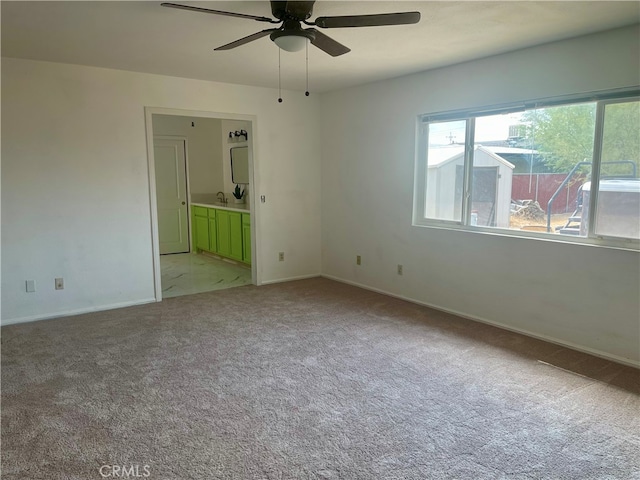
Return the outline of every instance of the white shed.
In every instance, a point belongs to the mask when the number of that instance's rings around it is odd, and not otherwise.
[[[474,149],[474,165],[472,197],[472,212],[477,213],[477,226],[494,226],[508,228],[509,223],[512,183],[514,165],[492,152],[490,148],[477,145]],[[429,148],[426,194],[426,216],[432,218],[455,219],[461,218],[464,169],[464,145],[451,145],[437,148]]]

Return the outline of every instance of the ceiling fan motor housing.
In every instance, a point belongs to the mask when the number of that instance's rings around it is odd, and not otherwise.
[[[296,19],[300,21],[310,18],[312,15],[314,1],[276,1],[271,1],[271,9],[274,17],[280,20],[284,20],[288,18]]]

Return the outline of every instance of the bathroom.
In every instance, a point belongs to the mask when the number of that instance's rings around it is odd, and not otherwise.
[[[163,114],[152,115],[153,128],[154,162],[162,293],[164,298],[252,284],[249,161],[251,149],[251,122],[243,120]]]

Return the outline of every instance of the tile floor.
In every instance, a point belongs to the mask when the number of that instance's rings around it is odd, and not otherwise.
[[[251,271],[250,267],[228,262],[220,259],[200,254],[186,253],[182,254],[160,255],[161,273],[162,297],[167,298],[251,284]]]

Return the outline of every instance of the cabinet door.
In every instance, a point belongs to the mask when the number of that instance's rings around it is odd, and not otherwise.
[[[230,256],[231,252],[231,243],[229,219],[229,211],[223,210],[218,210],[217,213],[217,253],[226,256]]]
[[[243,254],[243,262],[250,264],[251,262],[251,237],[250,218],[250,214],[246,213],[243,213],[242,216]]]
[[[208,251],[210,247],[208,217],[195,216],[196,244],[196,248],[202,250]]]
[[[209,236],[209,252],[217,253],[218,249],[217,244],[217,220],[215,216],[213,217],[210,216],[208,220]]]
[[[250,264],[251,262],[251,232],[250,225],[243,224],[243,262]]]
[[[243,257],[243,245],[242,241],[243,237],[242,231],[241,212],[229,212],[229,222],[230,244],[230,257],[236,260],[242,261]]]

